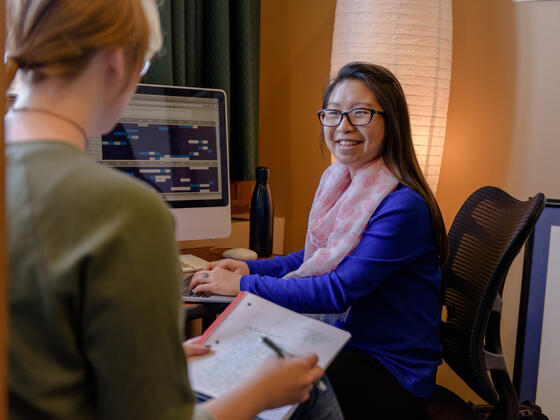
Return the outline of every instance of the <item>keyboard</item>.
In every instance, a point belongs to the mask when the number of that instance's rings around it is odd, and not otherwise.
[[[229,303],[231,302],[236,298],[233,296],[211,295],[207,296],[199,296],[193,295],[195,296],[183,296],[181,300],[185,303]]]
[[[188,290],[188,285],[186,281],[185,283],[184,292],[182,298],[183,302],[188,303],[228,303],[234,300],[236,298],[233,296],[227,296],[217,295],[213,294],[208,296],[198,295]]]
[[[193,273],[202,270],[209,262],[192,254],[186,254],[181,256],[180,254],[179,259],[181,267],[183,273]]]

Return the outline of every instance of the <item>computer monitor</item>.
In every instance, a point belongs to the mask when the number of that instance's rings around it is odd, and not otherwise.
[[[87,154],[102,164],[119,170],[143,181],[155,189],[171,208],[176,222],[176,240],[185,240],[223,238],[229,236],[231,229],[229,186],[226,98],[223,90],[176,87],[140,84],[121,120],[110,132],[98,137],[88,139]]]

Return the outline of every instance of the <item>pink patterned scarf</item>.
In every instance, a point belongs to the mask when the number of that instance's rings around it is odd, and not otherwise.
[[[385,165],[381,157],[371,163],[356,170],[354,177],[350,177],[349,169],[343,164],[336,162],[329,166],[323,174],[310,211],[303,263],[299,268],[284,277],[304,277],[324,274],[334,269],[342,260],[346,256],[350,254],[359,242],[370,218],[381,201],[396,188],[398,181]]]

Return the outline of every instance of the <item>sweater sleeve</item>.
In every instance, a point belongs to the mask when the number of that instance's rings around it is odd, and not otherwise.
[[[246,262],[249,268],[251,274],[267,275],[274,277],[282,277],[286,274],[297,269],[303,263],[304,250],[289,254],[285,256],[278,256],[270,259],[247,261]]]
[[[394,273],[429,250],[433,250],[433,236],[429,211],[425,202],[419,194],[407,188],[396,191],[385,198],[375,211],[359,243],[352,253],[343,259],[335,269],[323,275],[300,278],[291,278],[280,281],[271,275],[253,275],[243,276],[241,280],[241,289],[258,295],[298,312],[317,313],[342,312],[355,302],[375,291],[377,287]]]

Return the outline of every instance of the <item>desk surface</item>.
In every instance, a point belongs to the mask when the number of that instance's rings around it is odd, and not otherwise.
[[[198,248],[185,248],[180,250],[182,254],[192,254],[196,256],[204,259],[210,262],[219,260],[223,258],[222,255],[223,249],[218,247],[200,247]]]

